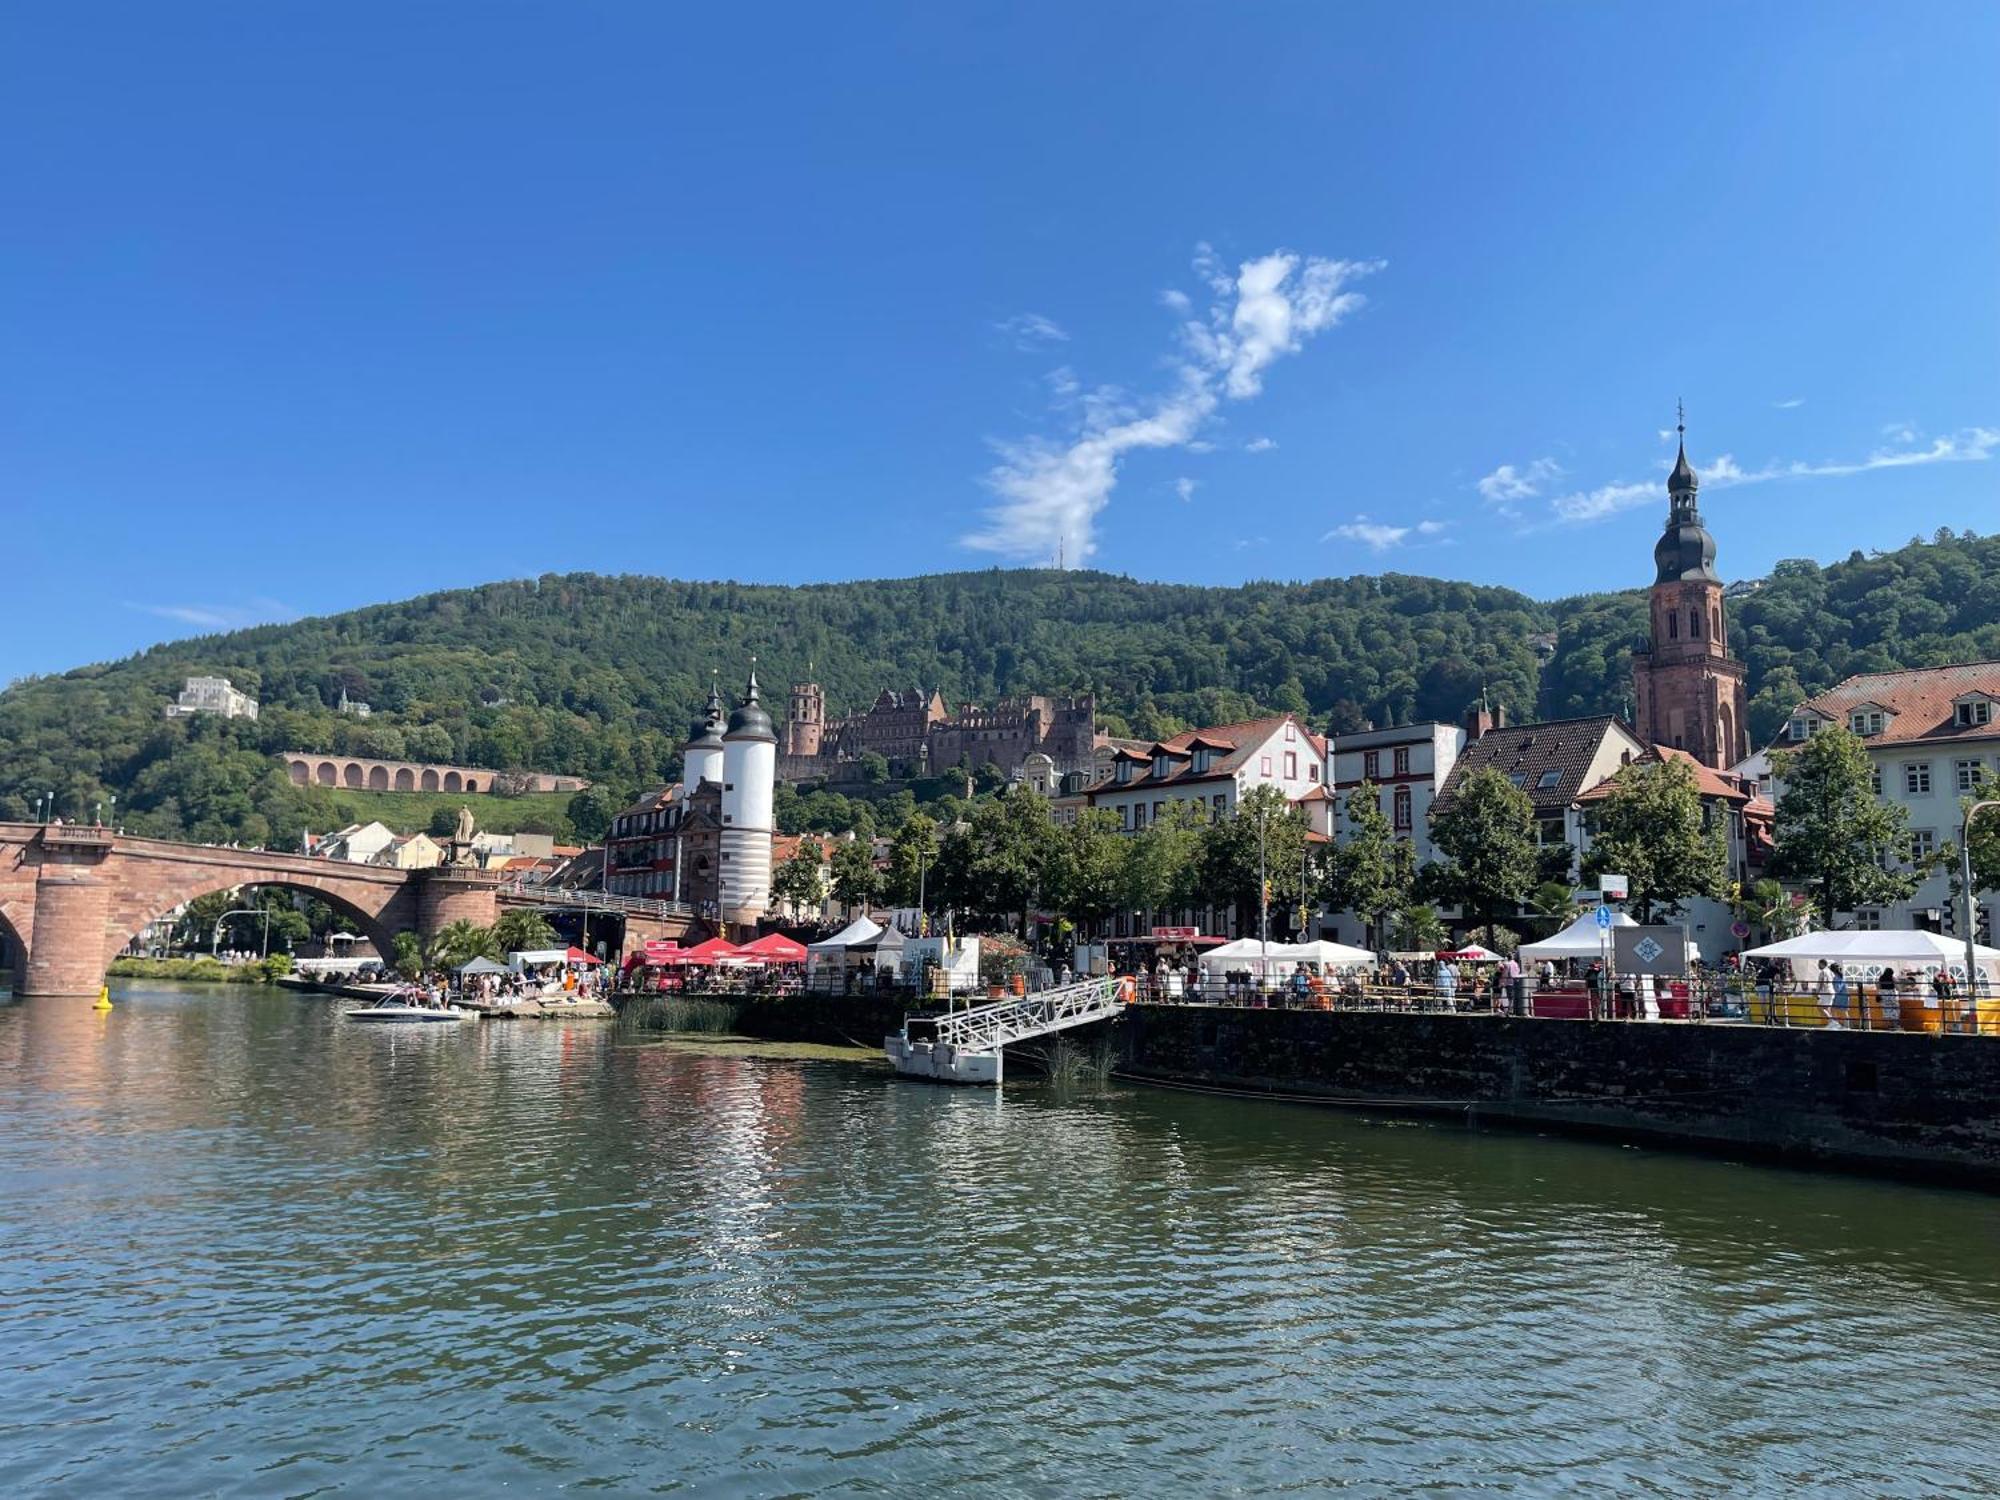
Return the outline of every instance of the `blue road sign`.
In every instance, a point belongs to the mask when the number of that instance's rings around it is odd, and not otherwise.
[[[1607,905],[1601,904],[1595,909],[1596,924],[1600,930],[1609,929],[1612,925],[1612,909]]]

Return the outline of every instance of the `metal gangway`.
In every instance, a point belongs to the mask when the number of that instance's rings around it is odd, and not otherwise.
[[[885,1054],[899,1073],[945,1081],[998,1084],[1002,1079],[1004,1047],[1112,1017],[1122,1012],[1130,981],[1102,976],[1026,996],[1006,999],[939,1017],[908,1017],[901,1033],[885,1038]]]
[[[647,916],[664,920],[694,916],[693,908],[684,903],[564,887],[548,886],[516,881],[500,886],[495,895],[501,900],[560,909]]]

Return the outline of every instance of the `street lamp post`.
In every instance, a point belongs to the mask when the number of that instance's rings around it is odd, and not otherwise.
[[[1966,981],[1968,994],[1976,999],[1978,992],[1976,952],[1975,894],[1971,870],[1970,836],[1972,824],[1979,813],[1988,809],[2000,808],[2000,800],[1987,799],[1976,802],[1967,809],[1962,819],[1959,845],[1961,914],[1966,952]]]
[[[1269,887],[1267,872],[1267,850],[1266,837],[1268,810],[1260,801],[1258,822],[1259,848],[1260,961],[1264,969],[1268,968]],[[1269,975],[1266,971],[1259,977],[1267,981]]]

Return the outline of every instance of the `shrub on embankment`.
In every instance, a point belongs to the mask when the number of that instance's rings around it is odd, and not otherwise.
[[[292,970],[292,960],[289,954],[278,954],[259,961],[227,965],[212,957],[160,958],[121,957],[112,961],[107,973],[113,977],[207,983],[269,984]]]

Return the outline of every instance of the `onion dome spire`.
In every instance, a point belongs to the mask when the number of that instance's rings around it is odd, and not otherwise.
[[[1677,433],[1681,434],[1679,452],[1667,483],[1671,508],[1663,534],[1655,545],[1656,583],[1690,580],[1720,582],[1714,566],[1716,551],[1714,539],[1706,530],[1696,505],[1699,480],[1686,456],[1684,408],[1677,405]]]
[[[742,702],[729,717],[727,731],[724,736],[725,740],[754,739],[776,741],[775,728],[768,712],[761,705],[754,656]]]

